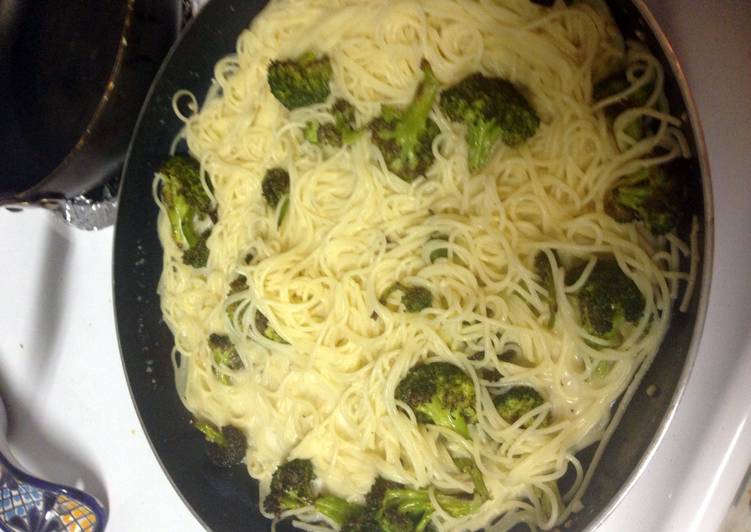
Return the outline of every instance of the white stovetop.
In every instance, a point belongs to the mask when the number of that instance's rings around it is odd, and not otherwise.
[[[35,473],[58,482],[83,486],[109,505],[111,531],[189,531],[202,529],[177,495],[152,454],[132,406],[121,365],[113,318],[111,288],[111,230],[86,234],[60,225],[46,212],[11,213],[0,211],[0,257],[4,266],[0,281],[0,391],[8,406],[11,445],[20,461]],[[748,423],[751,406],[751,179],[751,13],[747,1],[648,0],[681,58],[700,110],[711,160],[716,208],[716,250],[709,311],[699,356],[684,397],[668,433],[637,483],[605,524],[603,531],[716,531],[751,458],[751,428]]]

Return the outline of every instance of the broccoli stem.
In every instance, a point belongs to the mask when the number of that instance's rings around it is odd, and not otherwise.
[[[421,66],[424,73],[424,77],[418,88],[412,103],[404,112],[394,131],[395,137],[400,144],[405,147],[410,156],[410,165],[417,164],[416,157],[416,149],[419,143],[419,134],[426,126],[426,122],[432,108],[433,103],[438,93],[439,83],[428,63],[424,61]]]
[[[362,511],[362,507],[358,505],[350,503],[339,497],[332,495],[322,495],[316,499],[314,505],[318,512],[340,525],[352,519]]]

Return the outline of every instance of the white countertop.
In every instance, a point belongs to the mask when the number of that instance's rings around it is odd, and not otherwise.
[[[189,531],[202,529],[171,486],[153,455],[132,406],[120,360],[112,310],[111,267],[112,229],[87,234],[61,225],[46,212],[0,213],[0,255],[5,266],[0,282],[0,391],[9,409],[10,444],[20,462],[37,475],[59,482],[83,487],[107,503],[110,511],[110,531]],[[638,482],[602,528],[606,531],[716,531],[751,458],[751,426],[747,423],[751,404],[751,281],[751,12],[746,1],[649,0],[683,63],[697,102],[709,149],[716,206],[716,241],[714,271],[708,317],[698,359],[685,395],[667,435]]]

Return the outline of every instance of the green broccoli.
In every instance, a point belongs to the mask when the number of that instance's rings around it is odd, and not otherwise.
[[[496,382],[502,378],[502,374],[495,368],[491,368],[481,367],[477,373],[480,378],[487,381],[492,382]],[[469,360],[476,361],[483,361],[485,358],[485,351],[478,351],[469,356]],[[498,355],[499,360],[503,360],[502,355]]]
[[[262,194],[269,206],[275,210],[281,202],[281,206],[277,223],[280,226],[286,214],[289,202],[290,178],[288,172],[282,168],[276,167],[268,170],[264,176],[262,183]]]
[[[608,193],[605,199],[605,209],[607,214],[620,223],[626,223],[634,221],[641,221],[654,235],[661,235],[673,231],[677,226],[682,216],[682,206],[685,196],[685,189],[681,185],[674,173],[658,165],[640,170],[618,182]]]
[[[419,286],[414,286],[412,287],[407,287],[403,289],[402,302],[407,312],[411,313],[415,313],[432,306],[432,293],[426,288]]]
[[[539,251],[535,257],[534,262],[534,266],[535,272],[547,293],[546,298],[549,308],[550,315],[548,319],[547,326],[550,330],[554,325],[558,307],[555,286],[553,279],[553,272],[551,264],[543,251]],[[553,252],[556,262],[558,262],[556,253]]]
[[[334,495],[316,495],[314,485],[316,478],[311,460],[305,459],[294,459],[279,466],[273,474],[270,486],[270,491],[263,503],[265,510],[278,516],[283,512],[312,505],[320,513],[340,525],[353,520],[364,510],[361,505],[354,504]]]
[[[401,484],[378,477],[366,497],[365,508],[342,526],[342,532],[421,532],[428,529],[434,509],[427,488],[417,489],[408,488]],[[481,503],[479,499],[463,495],[455,495],[436,491],[435,496],[442,509],[454,517],[463,517],[477,511]]]
[[[199,163],[188,156],[174,155],[167,160],[156,173],[162,177],[161,195],[172,230],[173,240],[183,252],[183,263],[200,269],[206,265],[209,253],[206,242],[210,234],[210,229],[200,230],[213,222],[216,214],[211,201],[201,182]]]
[[[588,278],[576,295],[580,312],[582,325],[586,331],[593,335],[609,340],[618,338],[620,327],[626,322],[638,322],[642,315],[645,307],[645,299],[634,281],[623,272],[614,258],[602,258],[597,261]],[[572,278],[577,278],[582,267],[572,270]]]
[[[228,294],[227,295],[229,296],[248,290],[247,280],[245,276],[241,274],[239,274],[230,282]],[[235,301],[226,306],[226,313],[230,321],[232,320],[237,309],[238,309],[242,301]]]
[[[262,192],[263,196],[270,207],[276,208],[281,201],[289,194],[290,186],[290,180],[289,173],[283,168],[276,167],[270,169],[266,172],[262,181]]]
[[[485,500],[489,499],[489,493],[484,481],[482,473],[475,462],[474,459],[466,457],[459,457],[451,455],[452,460],[458,469],[462,472],[470,476],[474,484],[475,494]]]
[[[379,299],[381,304],[385,304],[390,296],[397,291],[401,291],[402,294],[401,301],[406,311],[411,313],[415,313],[432,306],[433,297],[431,292],[426,288],[419,286],[405,286],[397,281],[385,290]]]
[[[234,345],[231,341],[228,336],[212,333],[209,337],[208,344],[215,364],[219,367],[231,371],[235,371],[243,369],[244,365]],[[214,371],[218,378],[223,384],[232,385],[232,379],[227,374]]]
[[[267,317],[259,311],[256,311],[255,320],[255,325],[258,332],[268,339],[283,344],[288,344],[288,342],[282,338],[270,324]]]
[[[507,391],[494,397],[493,401],[500,416],[510,424],[513,424],[530,411],[544,404],[544,398],[534,388],[527,386],[515,386]],[[547,416],[540,425],[542,427],[549,425],[549,416]],[[529,422],[522,425],[523,428],[529,427]]]
[[[204,231],[199,237],[195,244],[191,246],[183,252],[183,256],[182,258],[184,263],[195,268],[200,268],[206,266],[208,260],[209,252],[207,245],[207,241],[211,231]]]
[[[268,69],[267,79],[271,91],[278,101],[290,110],[324,102],[330,94],[330,88],[329,84],[333,74],[331,63],[327,56],[317,57],[315,53],[309,52],[294,59],[272,61]]]
[[[282,512],[314,504],[316,498],[313,485],[315,478],[312,462],[306,459],[294,459],[278,466],[272,476],[269,493],[264,500],[264,509],[268,512],[279,516]]]
[[[475,171],[484,166],[490,157],[497,140],[501,140],[510,147],[517,146],[534,135],[540,125],[540,119],[528,101],[516,88],[513,84],[503,79],[486,77],[478,72],[467,77],[441,94],[440,106],[445,115],[453,121],[465,124],[467,128],[466,139],[468,147],[468,166],[471,171]]]
[[[431,263],[433,263],[440,258],[448,258],[448,249],[444,247],[437,247],[430,252],[429,258]],[[429,242],[438,241],[449,241],[449,236],[445,234],[441,233],[433,233],[430,237]]]
[[[423,61],[421,66],[423,78],[409,106],[402,110],[387,106],[382,107],[381,115],[371,122],[369,126],[374,144],[379,148],[390,171],[405,181],[410,182],[425,174],[434,162],[435,157],[432,150],[432,144],[439,131],[438,126],[429,116],[439,89],[439,83],[427,61]]]
[[[207,456],[210,462],[220,467],[228,468],[240,464],[245,457],[247,446],[247,440],[243,432],[239,429],[230,425],[224,427],[220,430],[211,423],[203,421],[199,422],[197,421],[193,423],[196,429],[203,433],[207,444]]]
[[[321,495],[315,501],[314,506],[318,512],[340,525],[352,521],[358,517],[364,508],[360,505],[350,503],[339,497],[331,495]]]
[[[591,379],[596,381],[602,379],[608,375],[614,365],[614,361],[610,360],[599,360],[596,364],[592,371],[591,375]]]
[[[357,129],[356,122],[356,110],[350,103],[343,99],[337,99],[329,111],[335,121],[321,123],[317,121],[313,121],[307,122],[303,134],[305,139],[312,144],[333,147],[339,147],[350,144],[356,140],[360,133]]]
[[[413,366],[395,389],[395,398],[407,404],[414,411],[418,423],[435,424],[453,430],[465,438],[469,438],[468,424],[477,422],[475,406],[475,389],[472,379],[458,367],[446,362],[434,362]]]

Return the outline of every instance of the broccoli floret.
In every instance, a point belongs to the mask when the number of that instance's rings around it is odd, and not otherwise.
[[[477,422],[475,406],[475,391],[472,379],[463,371],[455,365],[445,362],[436,362],[414,366],[396,387],[395,398],[407,404],[414,412],[418,423],[434,424],[454,430],[465,438],[469,438],[468,424]]]
[[[504,393],[494,397],[493,401],[500,416],[510,424],[513,424],[530,411],[544,404],[545,400],[534,388],[527,386],[515,386]],[[546,417],[539,426],[544,427],[549,424],[549,416]],[[529,422],[522,425],[523,429],[529,426]]]
[[[262,181],[262,192],[263,196],[270,207],[274,208],[289,194],[290,186],[290,180],[289,173],[283,168],[276,167],[270,169],[266,172]]]
[[[384,291],[379,300],[384,305],[394,291],[402,291],[401,301],[407,312],[414,313],[419,312],[424,309],[432,306],[432,293],[426,288],[418,286],[407,287],[397,281]]]
[[[332,495],[324,495],[316,496],[314,486],[316,478],[311,461],[306,459],[294,459],[279,466],[272,476],[269,493],[263,502],[265,510],[278,516],[285,511],[312,505],[321,513],[340,525],[348,521],[353,520],[362,512],[362,506],[350,503],[343,499]]]
[[[410,182],[425,174],[435,160],[431,145],[439,132],[438,126],[429,116],[434,101],[438,93],[439,84],[429,64],[424,60],[421,66],[423,78],[409,106],[404,111],[384,105],[380,116],[371,122],[370,127],[374,144],[379,148],[390,171],[405,181]]]
[[[432,305],[432,293],[426,288],[419,286],[410,287],[404,288],[402,298],[402,302],[407,312],[414,313],[418,312]]]
[[[268,339],[278,343],[287,344],[288,342],[281,337],[269,323],[268,318],[263,314],[259,311],[257,311],[255,317],[255,325],[258,332]]]
[[[247,280],[244,275],[240,274],[231,281],[229,287],[228,296],[244,291],[248,289]],[[237,309],[241,303],[240,301],[235,301],[226,307],[226,313],[229,319],[232,320]]]
[[[173,240],[183,252],[183,263],[198,268],[205,267],[209,253],[206,243],[211,231],[199,229],[211,223],[215,215],[211,200],[204,189],[200,176],[200,167],[197,161],[187,156],[175,155],[168,159],[156,173],[162,177],[161,195],[172,230]]]
[[[468,166],[472,172],[484,166],[490,157],[497,140],[501,140],[509,146],[515,147],[534,135],[541,123],[537,114],[525,97],[519,92],[513,84],[503,79],[487,77],[476,72],[464,79],[441,94],[440,107],[451,120],[465,124],[467,128],[466,139],[468,146]]]
[[[366,497],[366,502],[364,510],[343,525],[342,532],[421,532],[429,528],[432,515],[435,510],[431,502],[428,489],[412,489],[379,477],[375,481]],[[460,495],[454,495],[435,491],[436,498],[443,510],[455,517],[466,516],[476,511],[481,503],[478,499]]]
[[[268,83],[272,93],[280,103],[290,110],[318,103],[324,102],[330,94],[330,82],[333,72],[328,56],[317,57],[314,52],[308,52],[294,59],[279,61],[272,61],[268,69]]]
[[[304,138],[309,142],[316,145],[321,145],[333,147],[340,147],[344,145],[350,144],[356,140],[360,133],[357,129],[356,124],[356,110],[350,103],[343,99],[337,99],[333,106],[329,111],[335,121],[321,123],[317,121],[311,121],[307,123],[303,132]]]
[[[614,339],[618,337],[620,328],[626,321],[634,323],[640,319],[643,313],[645,305],[644,297],[633,280],[624,273],[614,258],[603,258],[598,260],[587,280],[576,294],[578,301],[582,324],[585,330],[591,334],[606,339]]]
[[[209,337],[208,344],[215,364],[221,368],[233,371],[243,369],[244,365],[234,345],[231,341],[228,336],[213,333]],[[228,385],[232,385],[232,380],[230,376],[215,370],[215,374],[222,383]]]
[[[549,308],[550,315],[547,324],[548,329],[554,326],[558,307],[557,298],[553,277],[553,272],[552,267],[545,253],[541,251],[535,256],[534,263],[535,272],[539,279],[541,284],[546,290],[547,294],[546,298]],[[553,252],[557,262],[557,255]]]
[[[607,214],[620,223],[627,223],[633,221],[641,221],[654,235],[660,235],[668,233],[674,230],[680,221],[682,214],[682,205],[685,195],[685,190],[675,176],[675,172],[667,171],[660,166],[655,166],[642,169],[620,181],[609,192],[605,201],[605,207]]]
[[[240,464],[245,457],[247,446],[247,440],[244,433],[239,429],[230,425],[224,427],[220,430],[212,424],[207,422],[195,422],[193,426],[203,433],[207,444],[206,453],[210,462],[219,467],[228,468]]]
[[[489,493],[486,486],[481,472],[472,458],[462,457],[457,457],[452,455],[452,459],[457,468],[462,472],[470,476],[474,484],[475,494],[485,500],[489,499]]]
[[[211,231],[205,231],[193,245],[184,251],[182,259],[184,264],[197,268],[201,268],[206,266],[208,260],[209,252],[207,245],[207,241]]]
[[[265,510],[278,516],[285,511],[311,505],[315,502],[316,497],[314,492],[313,483],[315,477],[312,462],[306,459],[295,459],[279,465],[272,476],[270,491],[263,502]]]
[[[269,206],[276,210],[278,204],[282,202],[277,223],[280,226],[286,214],[289,202],[290,179],[289,174],[285,169],[277,167],[268,170],[264,176],[262,183],[262,194]]]

